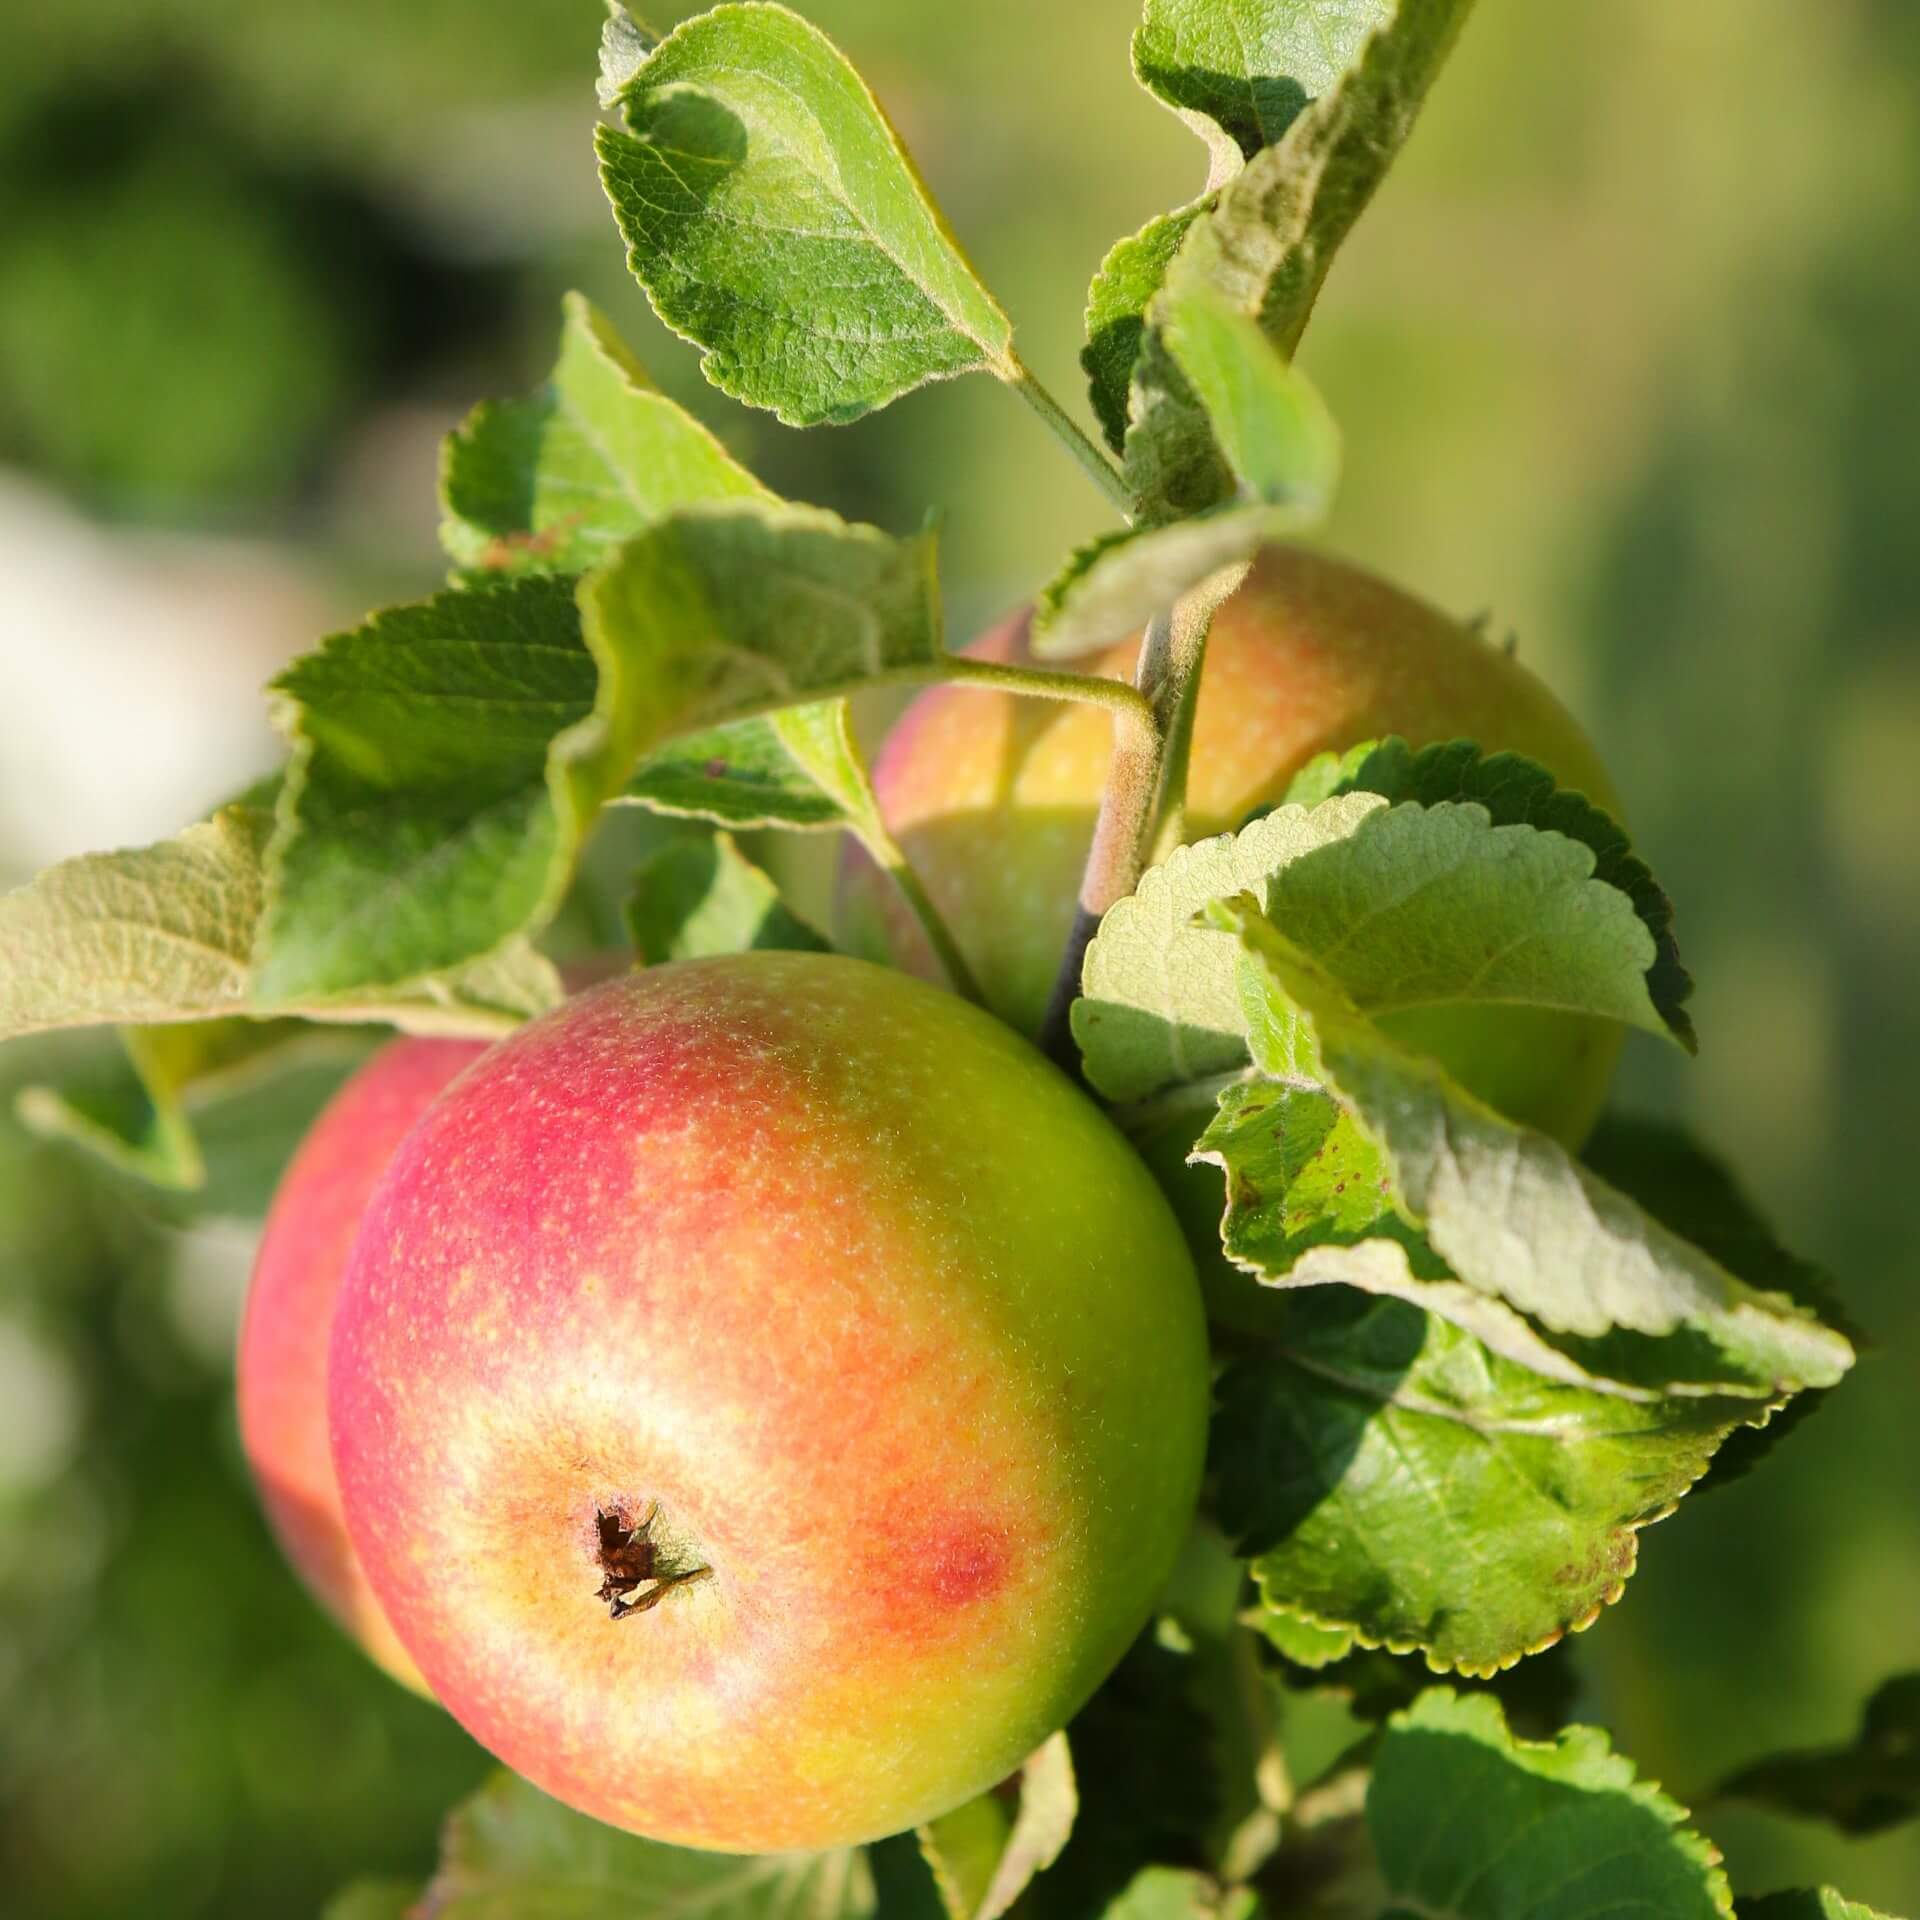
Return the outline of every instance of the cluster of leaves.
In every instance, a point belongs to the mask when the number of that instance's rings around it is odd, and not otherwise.
[[[1032,1758],[1017,1789],[963,1807],[911,1841],[808,1859],[723,1860],[608,1833],[505,1778],[457,1816],[429,1888],[355,1888],[338,1915],[701,1911],[998,1915],[1591,1914],[1631,1901],[1672,1914],[1731,1910],[1713,1850],[1590,1729],[1523,1740],[1485,1681],[1591,1622],[1631,1574],[1639,1531],[1845,1373],[1854,1355],[1815,1278],[1779,1250],[1716,1167],[1674,1136],[1614,1130],[1581,1159],[1477,1099],[1416,1041],[1413,1017],[1528,1006],[1693,1044],[1669,904],[1615,822],[1528,761],[1380,741],[1307,769],[1284,806],[1150,868],[1089,946],[1071,1027],[1085,1081],[1141,1139],[1167,1137],[1222,1174],[1221,1257],[1261,1314],[1224,1352],[1206,1520],[1223,1534],[1205,1606],[1173,1606],[1070,1731]],[[1145,711],[1119,683],[947,654],[931,533],[900,537],[775,497],[650,381],[601,314],[569,299],[555,371],[538,394],[481,407],[448,439],[441,481],[448,589],[332,637],[275,683],[285,771],[158,847],[67,862],[0,903],[0,1034],[108,1022],[125,1027],[139,1091],[114,1108],[39,1091],[29,1116],[160,1182],[190,1188],[206,1173],[192,1119],[334,1022],[492,1035],[555,1003],[554,929],[597,820],[626,805],[712,824],[642,870],[627,921],[641,960],[821,943],[732,836],[754,828],[852,833],[895,878],[963,991],[966,962],[887,833],[845,705],[862,688],[947,677]],[[1203,135],[1210,166],[1202,194],[1115,247],[1090,294],[1086,369],[1113,460],[1044,396],[877,103],[836,47],[783,6],[731,0],[658,40],[616,9],[604,42],[600,168],[637,277],[722,390],[798,425],[848,421],[931,380],[986,371],[1045,413],[1129,523],[1071,558],[1041,598],[1036,650],[1071,657],[1215,593],[1264,541],[1309,522],[1333,486],[1337,436],[1289,359],[1334,254],[1403,140],[1471,0],[1149,0],[1133,51],[1141,83]],[[1885,1806],[1884,1768],[1804,1762],[1732,1788],[1854,1809]],[[1753,1912],[1850,1912],[1814,1894]],[[1463,1685],[1417,1692],[1410,1657]]]

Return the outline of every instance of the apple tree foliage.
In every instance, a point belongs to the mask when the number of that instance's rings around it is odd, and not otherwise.
[[[565,914],[595,822],[631,806],[712,825],[647,862],[625,916],[637,960],[824,943],[734,836],[764,830],[853,834],[894,878],[963,992],[966,963],[882,821],[846,701],[864,690],[950,679],[1105,705],[1159,788],[1119,855],[1054,1050],[1136,1135],[1190,1120],[1193,1164],[1220,1172],[1220,1257],[1267,1313],[1260,1333],[1222,1333],[1209,1486],[1194,1554],[1146,1636],[1079,1718],[1005,1786],[911,1836],[831,1856],[746,1859],[690,1853],[603,1829],[504,1775],[452,1815],[429,1883],[347,1889],[333,1917],[635,1915],[1246,1920],[1250,1916],[1729,1914],[1734,1899],[1713,1846],[1592,1727],[1569,1726],[1556,1646],[1623,1596],[1645,1527],[1758,1457],[1853,1364],[1852,1335],[1821,1277],[1778,1247],[1718,1165],[1672,1131],[1611,1121],[1581,1157],[1487,1107],[1395,1031],[1406,1010],[1505,1004],[1602,1017],[1688,1051],[1695,1043],[1669,902],[1616,821],[1515,755],[1370,741],[1306,769],[1286,803],[1228,835],[1151,858],[1179,794],[1180,732],[1210,612],[1264,540],[1312,527],[1338,479],[1338,433],[1290,359],[1340,244],[1406,139],[1472,0],[1148,0],[1131,49],[1139,83],[1201,136],[1207,168],[1192,196],[1116,244],[1092,281],[1084,359],[1096,440],[1041,386],[874,95],[839,49],[784,5],[728,0],[660,39],[616,7],[602,50],[600,173],[638,283],[723,392],[799,426],[849,421],[935,380],[989,374],[1037,410],[1115,510],[1115,527],[1037,585],[1039,657],[1069,659],[1147,626],[1175,636],[1175,699],[1077,673],[975,662],[947,650],[934,533],[896,534],[776,497],[652,382],[602,313],[570,295],[547,385],[477,409],[447,437],[441,479],[447,589],[324,640],[270,689],[284,770],[154,846],[69,860],[0,902],[0,1033],[118,1024],[131,1066],[124,1100],[35,1088],[26,1117],[162,1187],[202,1187],[228,1105],[354,1028],[494,1035],[556,1003]],[[1864,1831],[1920,1813],[1920,1680],[1881,1691],[1854,1744],[1754,1763],[1719,1791]],[[1751,1920],[1864,1914],[1829,1890],[1741,1901]]]

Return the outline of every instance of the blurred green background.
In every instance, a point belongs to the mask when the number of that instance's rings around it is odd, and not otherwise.
[[[1698,978],[1699,1063],[1635,1054],[1620,1099],[1684,1116],[1728,1154],[1787,1235],[1834,1270],[1878,1350],[1764,1472],[1700,1500],[1648,1536],[1628,1599],[1576,1646],[1586,1713],[1683,1798],[1757,1750],[1842,1737],[1877,1680],[1920,1663],[1920,1326],[1911,1168],[1920,1046],[1920,15],[1907,0],[1622,0],[1585,8],[1485,0],[1412,148],[1338,266],[1302,356],[1346,427],[1349,477],[1328,543],[1505,632],[1587,719],[1620,777]],[[590,163],[598,0],[91,0],[85,8],[6,0],[0,169],[0,872],[167,832],[271,761],[257,688],[282,660],[377,599],[432,588],[435,442],[471,400],[540,378],[567,285],[600,298],[658,374],[779,487],[904,531],[941,509],[951,616],[962,631],[1027,595],[1102,508],[1019,403],[983,380],[930,390],[855,428],[798,436],[722,401],[628,282]],[[251,1245],[243,1213],[280,1136],[243,1117],[222,1187],[193,1209],[161,1207],[0,1119],[0,1910],[31,1917],[309,1915],[349,1875],[423,1868],[439,1812],[485,1764],[441,1716],[381,1680],[323,1623],[278,1564],[243,1483],[229,1409],[231,1337]],[[1074,401],[1083,287],[1108,241],[1198,188],[1201,148],[1127,78],[1131,0],[809,0],[877,86],[1049,385]],[[1813,1828],[1696,1801],[1743,1890],[1824,1876],[1898,1910],[1920,1900],[1920,1832],[1849,1846]],[[0,1095],[57,1071],[114,1071],[89,1038],[0,1055]]]

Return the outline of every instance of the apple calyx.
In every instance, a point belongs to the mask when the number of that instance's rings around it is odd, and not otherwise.
[[[608,1604],[610,1619],[615,1620],[650,1611],[676,1588],[710,1576],[711,1569],[704,1566],[676,1570],[663,1564],[661,1543],[652,1534],[658,1511],[658,1502],[651,1503],[637,1524],[619,1502],[610,1508],[596,1506],[594,1564],[604,1577],[594,1597]],[[649,1588],[637,1600],[630,1597],[643,1587]]]

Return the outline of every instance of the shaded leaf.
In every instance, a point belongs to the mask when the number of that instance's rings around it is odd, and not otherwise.
[[[1038,1875],[1054,1864],[1070,1838],[1079,1804],[1074,1772],[1066,1735],[1057,1733],[1023,1764],[1016,1812],[1010,1812],[998,1793],[985,1794],[922,1828],[919,1838],[951,1920],[1001,1920]]]
[[[828,941],[784,905],[774,881],[740,851],[730,835],[723,832],[701,839],[680,842],[661,849],[638,871],[627,917],[634,944],[644,964],[761,950],[827,951]]]
[[[1367,35],[1392,15],[1391,0],[1147,0],[1144,19],[1132,42],[1133,68],[1138,81],[1198,132],[1213,154],[1215,178],[1230,178],[1243,160],[1280,139],[1311,100],[1336,83],[1355,59]]]
[[[963,256],[873,96],[829,39],[783,6],[723,4],[684,23],[640,62],[618,97],[628,131],[597,130],[602,179],[629,249],[629,262],[664,322],[703,349],[703,371],[720,388],[797,426],[851,420],[926,382],[984,368],[1013,378],[1011,326]]]
[[[1859,1730],[1850,1744],[1782,1753],[1739,1770],[1718,1787],[1719,1795],[1752,1801],[1793,1816],[1823,1819],[1847,1834],[1861,1836],[1880,1832],[1920,1816],[1920,1673],[1908,1673],[1886,1681],[1867,1703]]]
[[[1894,1917],[1845,1899],[1831,1888],[1783,1892],[1740,1901],[1737,1910],[1738,1920],[1894,1920]]]
[[[288,1066],[291,1053],[307,1056],[321,1050],[349,1062],[361,1051],[356,1038],[340,1030],[324,1030],[300,1021],[230,1019],[123,1028],[119,1034],[133,1075],[132,1099],[101,1098],[98,1089],[33,1086],[22,1089],[16,1104],[22,1123],[43,1137],[63,1139],[93,1154],[117,1171],[168,1190],[191,1191],[205,1186],[208,1168],[193,1124],[193,1111],[244,1090]]]
[[[1154,524],[1215,505],[1228,489],[1207,414],[1158,335],[1161,301],[1178,289],[1206,286],[1259,328],[1290,359],[1336,252],[1410,132],[1419,108],[1473,0],[1398,0],[1392,9],[1368,8],[1374,31],[1340,75],[1288,121],[1281,137],[1234,169],[1242,134],[1257,131],[1284,87],[1285,75],[1267,74],[1266,108],[1227,111],[1229,88],[1191,83],[1180,105],[1219,105],[1237,131],[1213,136],[1217,199],[1205,218],[1194,221],[1166,274],[1164,290],[1148,312],[1148,332],[1136,357],[1124,458],[1125,476],[1142,524]],[[1308,25],[1325,24],[1325,9],[1281,4],[1257,16],[1284,36],[1287,14]],[[1239,14],[1229,0],[1182,0],[1182,13],[1232,24]]]
[[[1122,529],[1101,535],[1076,550],[1040,597],[1029,635],[1034,655],[1041,660],[1065,659],[1097,651],[1138,635],[1152,618],[1224,570],[1249,562],[1263,545],[1299,528],[1299,516],[1291,509],[1257,504],[1223,506],[1160,526]]]
[[[1589,1623],[1620,1594],[1635,1565],[1637,1530],[1663,1517],[1700,1475],[1726,1432],[1753,1412],[1748,1402],[1699,1397],[1646,1404],[1556,1382],[1497,1354],[1459,1328],[1406,1303],[1332,1286],[1287,1295],[1287,1315],[1259,1350],[1233,1363],[1220,1383],[1211,1457],[1220,1521],[1252,1560],[1264,1601],[1292,1621],[1402,1652],[1422,1651],[1433,1668],[1486,1674]]]
[[[1377,1754],[1366,1816],[1385,1879],[1395,1898],[1455,1920],[1587,1920],[1627,1912],[1657,1913],[1665,1920],[1708,1920],[1732,1911],[1731,1893],[1714,1847],[1684,1825],[1687,1811],[1644,1780],[1595,1727],[1569,1727],[1551,1744],[1514,1739],[1495,1700],[1434,1688],[1392,1721]]]
[[[633,1836],[574,1813],[515,1776],[503,1773],[453,1812],[443,1834],[441,1862],[419,1910],[419,1920],[600,1920],[612,1910],[634,1920],[780,1920],[864,1920],[877,1912],[872,1874],[860,1849],[814,1854],[742,1856],[681,1849]]]
[[[1191,236],[1169,280],[1203,279],[1243,314],[1255,318],[1283,353],[1291,355],[1339,246],[1369,201],[1411,131],[1425,97],[1471,9],[1472,0],[1397,0],[1391,9],[1375,7],[1375,28],[1341,76],[1292,119],[1280,141],[1255,154],[1222,191],[1216,208]]]
[[[1752,1288],[1580,1166],[1549,1137],[1511,1123],[1460,1089],[1437,1064],[1399,1046],[1355,1010],[1344,991],[1244,899],[1207,909],[1213,924],[1234,927],[1250,963],[1249,991],[1272,997],[1307,1021],[1325,1082],[1384,1155],[1395,1209],[1467,1285],[1499,1298],[1546,1330],[1568,1357],[1595,1375],[1676,1392],[1734,1392],[1772,1401],[1802,1387],[1831,1385],[1853,1362],[1851,1345],[1786,1298]],[[1286,1075],[1295,1056],[1262,1060],[1255,1027],[1256,1058],[1267,1072]]]
[[[600,562],[622,541],[676,507],[727,498],[771,497],[690,414],[658,392],[602,313],[575,292],[566,297],[559,357],[552,376],[538,393],[523,399],[482,403],[446,441],[441,459],[442,543],[459,566],[486,572],[579,572]]]
[[[1193,221],[1211,205],[1211,198],[1157,217],[1139,231],[1114,243],[1089,288],[1085,320],[1086,343],[1081,355],[1092,405],[1106,439],[1115,454],[1124,452],[1131,381],[1146,326],[1146,313]]]

